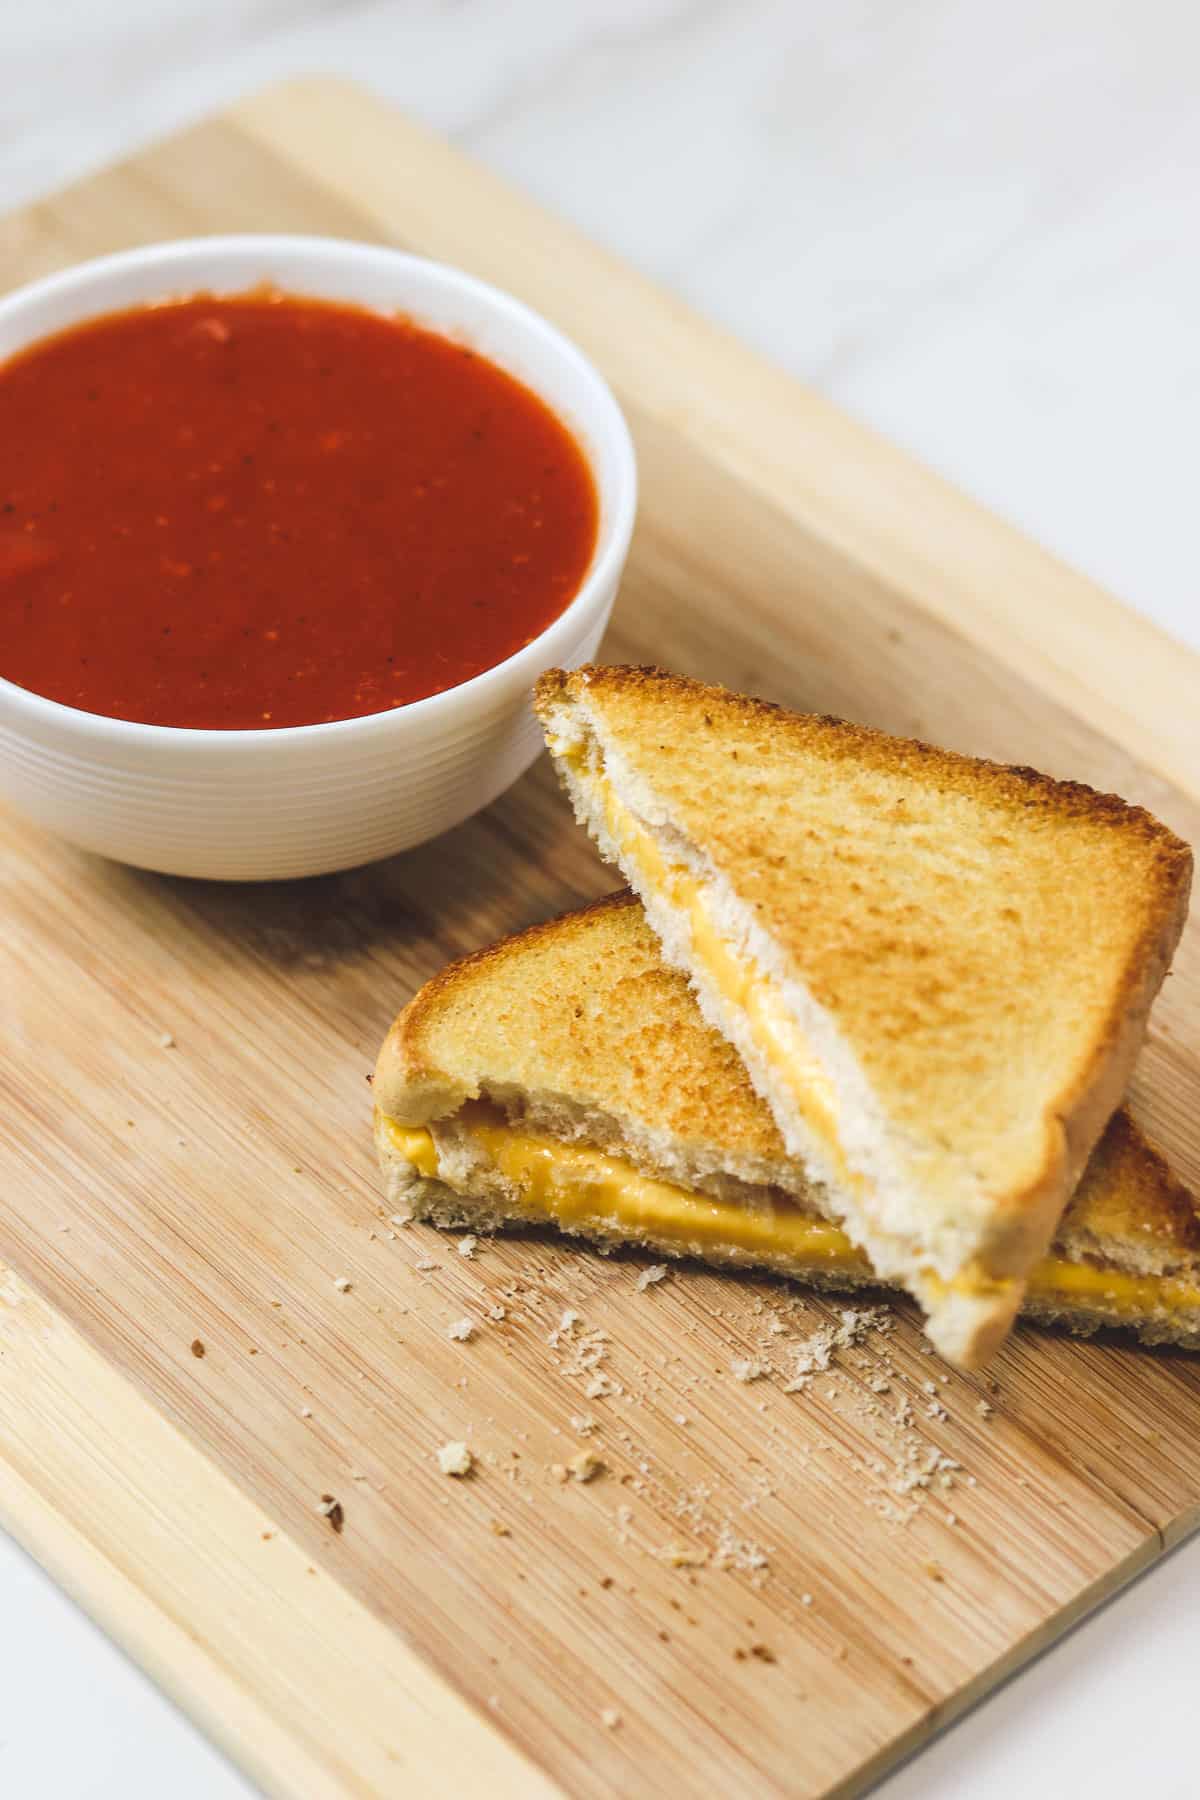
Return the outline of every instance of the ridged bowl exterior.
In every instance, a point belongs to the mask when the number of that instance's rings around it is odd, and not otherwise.
[[[397,730],[398,714],[380,715],[380,731],[331,744],[312,734],[277,750],[257,732],[254,756],[237,741],[198,756],[190,743],[140,759],[117,744],[104,756],[88,730],[39,731],[7,719],[0,725],[0,797],[40,825],[88,850],[163,873],[229,880],[285,879],[348,868],[411,848],[451,828],[493,801],[525,771],[543,747],[524,682],[503,704],[435,718],[422,730]],[[599,624],[557,661],[568,667],[595,654],[608,607]]]
[[[174,293],[238,290],[266,280],[292,291],[393,309],[465,338],[535,389],[567,422],[589,455],[601,502],[597,550],[580,592],[558,619],[507,662],[444,694],[390,712],[329,724],[269,731],[197,731],[118,721],[57,704],[0,679],[0,798],[38,824],[91,851],[163,873],[231,880],[284,879],[344,869],[415,846],[454,826],[499,796],[535,760],[542,740],[529,706],[533,681],[544,667],[573,665],[594,655],[608,621],[627,553],[636,501],[636,469],[625,423],[607,385],[569,342],[520,304],[456,271],[380,248],[319,239],[235,238],[166,245],[102,260],[20,291],[0,304],[0,357],[86,316]]]

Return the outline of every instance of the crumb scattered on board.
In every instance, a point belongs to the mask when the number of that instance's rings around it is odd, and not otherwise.
[[[751,1358],[733,1358],[730,1364],[730,1371],[736,1380],[744,1385],[760,1379],[769,1373],[768,1366]]]
[[[569,1475],[572,1479],[581,1483],[589,1482],[602,1473],[606,1466],[600,1456],[589,1447],[585,1447],[569,1459],[566,1466]]]
[[[436,1453],[440,1471],[447,1476],[458,1477],[466,1477],[472,1472],[475,1460],[473,1454],[465,1442],[459,1441],[451,1441],[440,1446]]]
[[[318,1509],[326,1518],[334,1533],[341,1534],[344,1527],[344,1510],[341,1503],[331,1494],[326,1493],[321,1496]]]
[[[637,1277],[635,1284],[636,1289],[640,1292],[644,1292],[647,1288],[663,1281],[669,1273],[668,1268],[664,1265],[659,1264],[650,1266],[642,1270]]]

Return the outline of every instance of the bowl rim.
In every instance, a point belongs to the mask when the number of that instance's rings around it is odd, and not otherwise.
[[[502,697],[518,687],[531,687],[535,673],[565,656],[609,588],[615,586],[628,553],[636,515],[638,491],[637,459],[629,426],[609,384],[592,361],[568,335],[523,300],[452,264],[368,240],[295,233],[235,233],[166,240],[93,258],[25,284],[0,297],[0,325],[26,310],[86,291],[94,283],[128,270],[173,271],[236,254],[305,256],[343,266],[363,261],[422,271],[452,291],[468,295],[508,321],[547,340],[578,377],[593,415],[603,415],[616,452],[616,478],[603,486],[596,465],[589,459],[601,504],[601,523],[593,558],[575,594],[561,612],[532,639],[508,657],[455,686],[398,707],[336,720],[277,727],[204,728],[150,723],[90,711],[40,694],[0,675],[0,698],[9,714],[87,734],[98,744],[166,750],[188,745],[273,754],[293,743],[341,743],[347,739],[420,728],[457,706]],[[0,357],[0,371],[8,358],[57,333],[35,327],[19,346]],[[82,311],[76,323],[103,316],[103,307],[93,315]],[[214,274],[215,292],[223,292],[224,277]],[[549,406],[535,382],[524,382]]]

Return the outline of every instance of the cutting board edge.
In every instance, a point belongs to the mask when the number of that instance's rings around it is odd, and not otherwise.
[[[153,1403],[15,1270],[0,1265],[0,1524],[228,1756],[267,1792],[291,1800],[343,1800],[344,1796],[398,1794],[415,1778],[430,1798],[474,1793],[471,1781],[485,1776],[492,1800],[562,1800],[562,1790],[403,1641],[353,1597],[154,1407]],[[296,1681],[296,1618],[337,1654],[312,1653]],[[383,1722],[404,1751],[386,1745],[379,1732]],[[74,1519],[57,1501],[69,1492]],[[200,1622],[225,1628],[220,1639]],[[202,1550],[197,1515],[208,1533]]]
[[[1122,1558],[1085,1587],[1054,1616],[1035,1629],[891,1743],[853,1774],[847,1783],[832,1790],[823,1800],[860,1800],[954,1726],[1062,1641],[1200,1528],[1200,1507],[1189,1508],[1161,1530],[1152,1530]]]

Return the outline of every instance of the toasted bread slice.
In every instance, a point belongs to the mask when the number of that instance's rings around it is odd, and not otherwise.
[[[761,1268],[835,1290],[879,1284],[869,1261],[830,1217],[830,1196],[788,1152],[770,1113],[726,1040],[705,1022],[684,976],[666,966],[640,906],[631,895],[618,895],[517,936],[452,966],[426,985],[396,1021],[381,1050],[375,1075],[376,1138],[393,1205],[441,1226],[477,1230],[551,1225],[609,1247],[627,1245],[725,1266]],[[1200,1347],[1200,1220],[1195,1203],[1124,1112],[1117,1113],[1094,1152],[1050,1252],[1033,1269],[1024,1301],[1025,1313],[1086,1333],[1101,1325],[1130,1327],[1146,1340]]]
[[[1088,1156],[1124,1091],[1150,1008],[1180,935],[1190,887],[1190,850],[1146,812],[1078,785],[945,752],[829,718],[799,715],[656,670],[591,667],[543,676],[535,703],[577,814],[640,895],[669,962],[689,973],[706,1016],[736,1047],[793,1155],[819,1180],[844,1228],[884,1278],[907,1286],[926,1307],[931,1339],[950,1360],[978,1366],[1002,1339]]]

